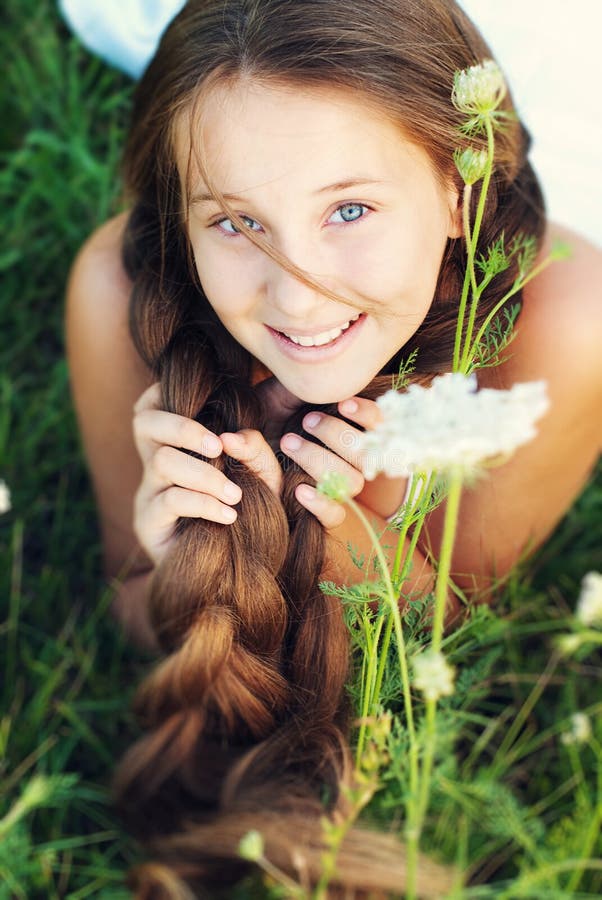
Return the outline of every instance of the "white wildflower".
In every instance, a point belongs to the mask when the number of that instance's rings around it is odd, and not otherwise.
[[[488,162],[488,153],[484,150],[478,150],[470,147],[463,150],[458,148],[454,154],[454,160],[457,168],[463,180],[466,185],[473,185],[483,177],[486,171]]]
[[[430,386],[411,385],[405,393],[389,391],[377,400],[383,419],[374,429],[361,435],[358,444],[364,454],[363,471],[366,478],[372,479],[381,471],[390,477],[404,477],[426,471],[446,472],[457,468],[468,474],[486,460],[511,454],[516,448],[532,439],[536,433],[533,423],[549,409],[545,382],[534,382],[515,385],[509,390],[477,389],[476,377],[450,373],[435,378]]]
[[[561,741],[566,745],[587,743],[590,739],[592,734],[592,728],[590,719],[585,713],[577,712],[571,715],[570,729],[562,734]]]
[[[413,660],[414,678],[413,683],[416,688],[422,692],[427,700],[437,700],[441,697],[453,694],[455,669],[448,664],[443,654],[432,650],[427,650],[415,656]]]
[[[11,507],[11,503],[10,492],[8,487],[4,481],[0,479],[0,514],[10,511]]]
[[[586,626],[602,626],[602,574],[597,572],[592,571],[585,575],[582,581],[581,591],[575,612],[575,616],[580,623]]]
[[[455,73],[452,95],[452,102],[459,111],[472,115],[481,116],[490,114],[497,108],[507,93],[507,86],[502,72],[497,64],[491,59],[487,59],[482,63]]]

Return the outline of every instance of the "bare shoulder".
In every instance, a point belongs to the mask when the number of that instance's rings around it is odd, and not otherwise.
[[[589,387],[594,393],[602,389],[602,251],[583,237],[557,225],[550,225],[541,251],[540,260],[549,254],[555,242],[560,241],[568,246],[570,253],[568,258],[553,262],[525,288],[523,309],[519,322],[519,332],[535,363],[546,377],[554,379],[561,377],[580,386],[581,391]]]
[[[127,213],[123,213],[102,224],[84,243],[74,261],[70,275],[67,295],[69,304],[75,303],[80,307],[85,307],[100,323],[105,316],[113,316],[118,312],[127,312],[131,285],[123,266],[121,258],[121,245],[127,220]],[[104,302],[98,305],[97,301],[102,298]]]
[[[602,251],[584,238],[560,226],[551,225],[544,240],[537,265],[548,256],[555,242],[560,241],[569,247],[570,255],[566,258],[552,262],[525,287],[523,294],[523,306],[518,323],[516,337],[510,346],[507,358],[497,369],[482,372],[482,383],[504,388],[517,381],[545,379],[558,399],[571,397],[586,407],[602,397]]]

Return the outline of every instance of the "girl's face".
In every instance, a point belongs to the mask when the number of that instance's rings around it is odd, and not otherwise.
[[[188,122],[177,131],[176,146],[182,183],[190,185],[189,233],[198,274],[207,297],[228,332],[300,399],[314,404],[338,401],[362,390],[421,325],[431,304],[448,236],[458,236],[457,191],[442,186],[425,152],[405,138],[397,126],[349,92],[281,87],[243,79],[214,89],[205,104],[201,137],[207,172],[233,208],[259,234],[315,280],[341,297],[340,303],[301,283],[239,232],[212,198],[197,169],[188,170],[190,135]]]

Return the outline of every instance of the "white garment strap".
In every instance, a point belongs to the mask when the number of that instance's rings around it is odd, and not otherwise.
[[[401,509],[409,500],[414,480],[418,483],[415,492],[415,498],[432,474],[429,472],[422,475],[414,475],[409,477],[407,481],[406,488],[403,499],[398,509],[385,520],[388,522],[392,522],[398,516]]]

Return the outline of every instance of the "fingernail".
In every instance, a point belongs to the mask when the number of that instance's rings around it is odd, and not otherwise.
[[[346,413],[353,414],[357,412],[359,408],[359,405],[356,400],[352,399],[348,399],[340,403],[339,409],[342,414]]]
[[[321,418],[320,414],[316,413],[310,413],[304,418],[303,423],[304,427],[311,429],[317,426],[320,422]]]
[[[315,489],[308,485],[302,483],[297,489],[297,497],[300,501],[311,502],[315,498],[316,494]]]
[[[201,443],[201,452],[205,455],[216,455],[221,453],[221,443],[218,438],[212,435],[206,435]]]
[[[282,445],[284,449],[294,451],[300,449],[302,445],[302,441],[297,435],[293,434],[286,434],[282,439]]]
[[[237,513],[233,509],[229,508],[224,508],[221,512],[222,520],[226,523],[231,523],[235,521],[237,517]]]
[[[235,484],[231,482],[227,482],[224,486],[222,494],[224,498],[230,501],[237,502],[241,499],[242,493],[240,487]]]

